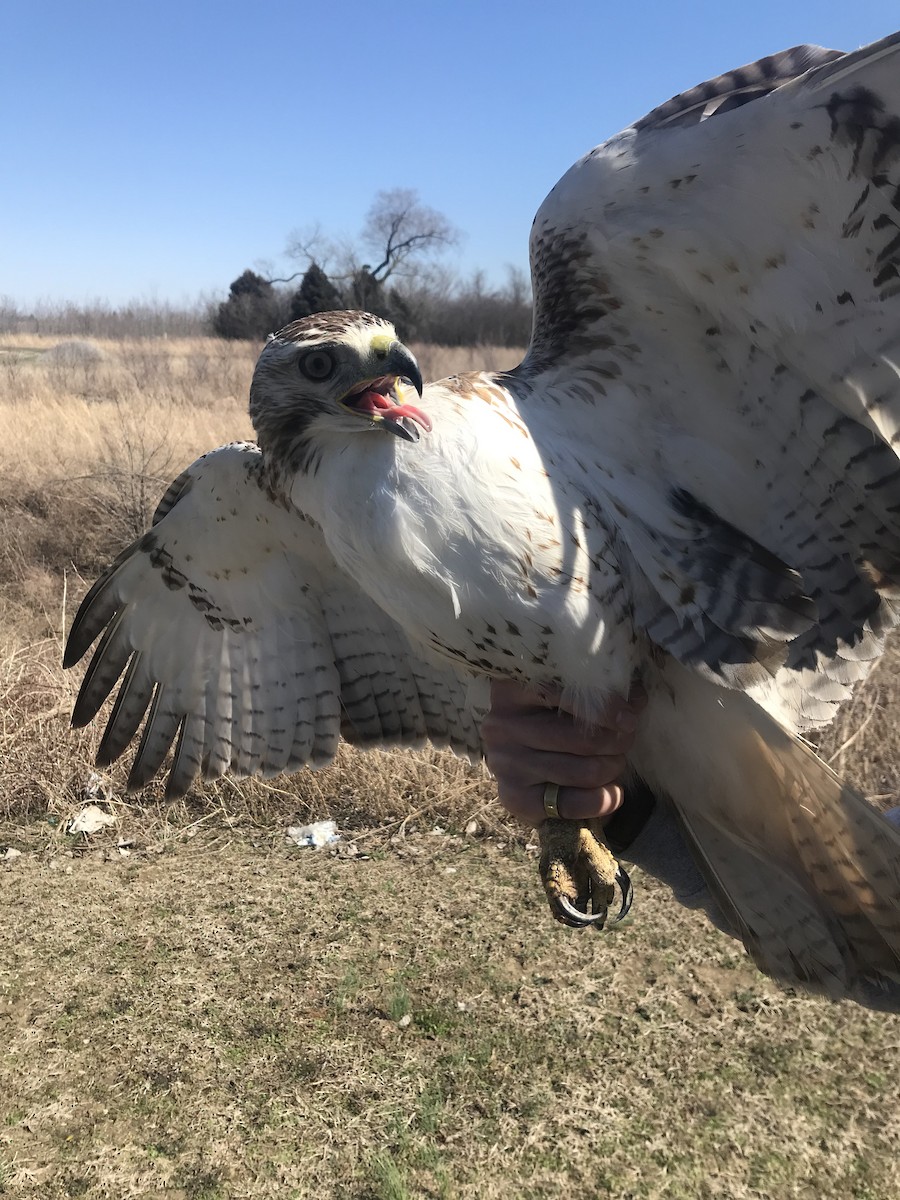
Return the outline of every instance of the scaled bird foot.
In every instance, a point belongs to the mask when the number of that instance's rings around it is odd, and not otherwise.
[[[601,823],[596,819],[582,822],[546,819],[539,828],[541,851],[539,870],[552,913],[556,919],[571,927],[580,928],[592,925],[603,928],[618,885],[621,895],[621,907],[609,924],[615,924],[628,913],[632,900],[632,885],[627,874],[610,852],[603,836]]]

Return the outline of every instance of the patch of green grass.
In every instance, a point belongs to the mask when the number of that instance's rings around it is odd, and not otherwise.
[[[418,1099],[416,1117],[416,1126],[418,1130],[427,1135],[434,1134],[439,1130],[446,1115],[446,1097],[441,1082],[436,1080],[429,1080]]]
[[[345,969],[342,976],[334,988],[331,998],[331,1004],[334,1011],[338,1014],[345,1012],[359,992],[361,985],[360,974],[358,969],[354,964]]]
[[[398,1164],[393,1156],[388,1151],[380,1151],[370,1157],[365,1173],[368,1177],[368,1186],[370,1190],[366,1193],[366,1200],[371,1196],[371,1200],[414,1200],[414,1195],[409,1189],[405,1172]]]
[[[436,1005],[417,1010],[414,1014],[413,1019],[414,1026],[424,1033],[434,1037],[445,1037],[453,1031],[457,1022],[457,1014],[446,1006]]]
[[[772,1148],[755,1152],[749,1157],[747,1183],[749,1187],[765,1194],[783,1195],[785,1189],[796,1178],[795,1167],[788,1155]]]
[[[412,1006],[410,995],[405,982],[401,980],[395,980],[392,984],[386,999],[385,1008],[387,1015],[392,1021],[398,1022],[409,1014]]]

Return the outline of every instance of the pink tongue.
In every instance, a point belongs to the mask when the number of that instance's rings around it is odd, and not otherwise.
[[[432,428],[432,423],[429,417],[413,405],[396,405],[384,395],[371,389],[354,401],[353,406],[357,411],[375,413],[380,414],[384,419],[395,420],[404,417],[408,417],[420,425],[426,432],[430,432]]]
[[[353,406],[357,411],[377,413],[389,408],[393,407],[390,401],[382,394],[370,389],[357,398],[353,397]]]
[[[387,410],[382,413],[384,419],[391,420],[395,420],[402,417],[407,417],[419,424],[426,432],[432,431],[432,423],[430,418],[418,408],[412,405],[404,404],[405,405],[392,406]]]

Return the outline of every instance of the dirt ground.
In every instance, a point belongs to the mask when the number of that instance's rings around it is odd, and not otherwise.
[[[808,1198],[890,1200],[900,1194],[899,1017],[784,994],[758,974],[735,943],[668,899],[664,888],[638,873],[635,915],[617,933],[573,933],[551,922],[537,882],[533,851],[514,841],[420,829],[392,843],[384,833],[358,839],[354,857],[292,847],[280,833],[222,826],[121,856],[112,830],[90,839],[60,835],[0,866],[0,1194],[20,1197],[353,1197],[359,1200],[435,1197]]]

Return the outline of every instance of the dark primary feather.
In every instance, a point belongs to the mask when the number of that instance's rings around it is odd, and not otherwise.
[[[618,433],[606,413],[628,414],[648,450],[644,457],[618,461],[598,503],[615,522],[636,593],[636,620],[656,646],[734,686],[746,686],[774,670],[802,722],[834,713],[822,671],[837,685],[831,696],[865,675],[896,620],[900,573],[900,337],[894,290],[900,288],[900,115],[897,84],[900,35],[851,54],[799,46],[700,85],[657,108],[632,128],[586,155],[553,189],[536,217],[531,243],[536,310],[534,343],[514,379],[523,383],[523,408],[535,413],[574,376],[564,416],[587,446]],[[809,606],[788,614],[777,602],[749,602],[743,548],[672,535],[665,511],[681,488],[791,570]],[[656,501],[649,519],[628,502],[631,474]],[[734,475],[734,494],[723,493],[708,459]],[[787,641],[786,656],[772,653],[771,640]]]
[[[698,123],[714,115],[730,111],[767,94],[814,68],[845,57],[844,52],[803,44],[763,58],[704,82],[676,95],[652,110],[635,124],[637,130],[650,130]]]

